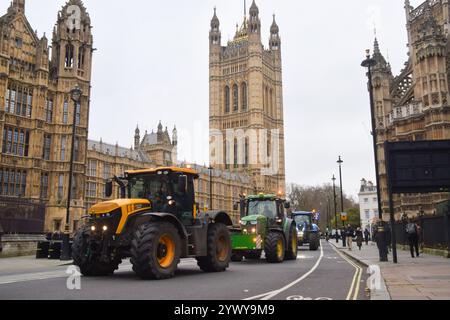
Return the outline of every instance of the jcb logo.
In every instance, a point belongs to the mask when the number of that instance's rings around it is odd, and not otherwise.
[[[68,267],[65,273],[69,275],[69,276],[66,282],[67,289],[70,290],[81,290],[81,274],[78,268],[78,267],[71,265],[73,266]]]
[[[367,286],[371,291],[380,290],[381,290],[381,271],[379,266],[375,265],[371,265],[367,270],[367,273],[371,275],[368,279],[367,282]]]
[[[68,16],[67,21],[67,27],[71,30],[80,30],[81,28],[81,10],[79,6],[77,5],[71,5],[67,7],[67,11],[66,12]]]

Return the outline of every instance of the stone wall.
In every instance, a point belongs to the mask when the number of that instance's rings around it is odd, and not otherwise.
[[[36,255],[37,243],[40,241],[45,241],[45,236],[33,235],[2,235],[0,242],[0,248],[2,248],[0,254],[0,258],[5,257],[10,257],[30,255]]]

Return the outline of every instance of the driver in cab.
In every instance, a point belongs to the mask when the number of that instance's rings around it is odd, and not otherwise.
[[[269,204],[265,204],[264,208],[263,215],[271,219],[275,219],[276,218],[276,214],[273,210]]]

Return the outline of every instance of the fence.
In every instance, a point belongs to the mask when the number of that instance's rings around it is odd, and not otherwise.
[[[421,227],[420,240],[424,247],[435,249],[450,249],[450,237],[449,206],[450,202],[445,202],[438,205],[435,216],[423,216],[419,217],[415,220]],[[407,245],[408,241],[405,229],[405,222],[398,222],[395,226],[395,231],[398,244]]]
[[[45,205],[39,202],[32,201],[32,200],[0,198],[0,231],[5,234],[41,234],[44,232],[45,212]]]

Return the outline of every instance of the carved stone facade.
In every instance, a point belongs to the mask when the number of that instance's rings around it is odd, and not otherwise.
[[[211,23],[210,36],[210,123],[211,163],[214,167],[233,172],[247,174],[252,178],[251,184],[254,192],[276,193],[285,191],[285,164],[282,78],[281,39],[279,35],[279,28],[274,19],[270,29],[269,48],[264,48],[261,39],[261,24],[258,8],[254,0],[249,11],[249,17],[245,11],[244,20],[241,27],[237,26],[235,37],[225,46],[221,46],[221,36],[220,23],[215,10]]]
[[[407,22],[409,58],[399,76],[393,76],[390,65],[382,55],[376,39],[373,56],[377,62],[373,74],[375,109],[377,120],[378,148],[380,180],[384,218],[388,219],[389,208],[386,175],[384,148],[384,141],[405,141],[438,140],[450,139],[450,108],[449,104],[450,54],[450,8],[447,0],[428,0],[415,9],[405,0],[405,9]],[[394,203],[396,220],[400,218],[403,213],[414,216],[420,213],[431,214],[435,213],[436,203],[449,199],[448,193],[444,194],[437,193],[433,194],[395,196]]]
[[[60,228],[62,225],[52,226],[53,220],[64,225],[71,146],[72,126],[75,109],[77,125],[76,131],[74,176],[71,227],[75,226],[84,212],[84,195],[91,74],[93,43],[90,17],[80,0],[71,0],[59,11],[50,47],[46,36],[38,37],[25,16],[25,0],[13,0],[6,14],[0,18],[0,197],[19,198],[24,201],[46,203],[46,229]],[[80,102],[76,108],[70,96],[70,91],[77,85],[84,91]],[[80,9],[78,23],[73,25],[67,8],[74,4]]]
[[[45,35],[39,38],[27,21],[25,14],[25,0],[14,0],[7,12],[0,19],[0,204],[2,198],[46,205],[44,233],[64,229],[66,213],[73,118],[76,109],[76,128],[74,178],[70,217],[70,231],[76,229],[80,224],[81,218],[92,205],[105,200],[104,189],[106,181],[114,175],[121,176],[127,170],[179,165],[177,158],[178,137],[176,127],[171,133],[159,123],[156,132],[141,134],[139,127],[135,131],[133,148],[126,148],[100,141],[88,140],[88,132],[93,44],[91,20],[81,0],[69,0],[58,14],[58,19],[54,29],[50,47]],[[226,209],[238,221],[239,213],[233,210],[233,203],[239,200],[239,194],[251,192],[251,182],[248,175],[213,169],[211,176],[208,167],[191,165],[201,173],[197,186],[197,199],[201,209]],[[82,88],[83,95],[77,108],[71,99],[70,92],[77,84]],[[68,18],[73,12],[73,4],[80,9],[79,24]],[[209,184],[212,179],[213,202],[210,208],[210,189]],[[119,188],[115,187],[114,194],[118,195]]]

